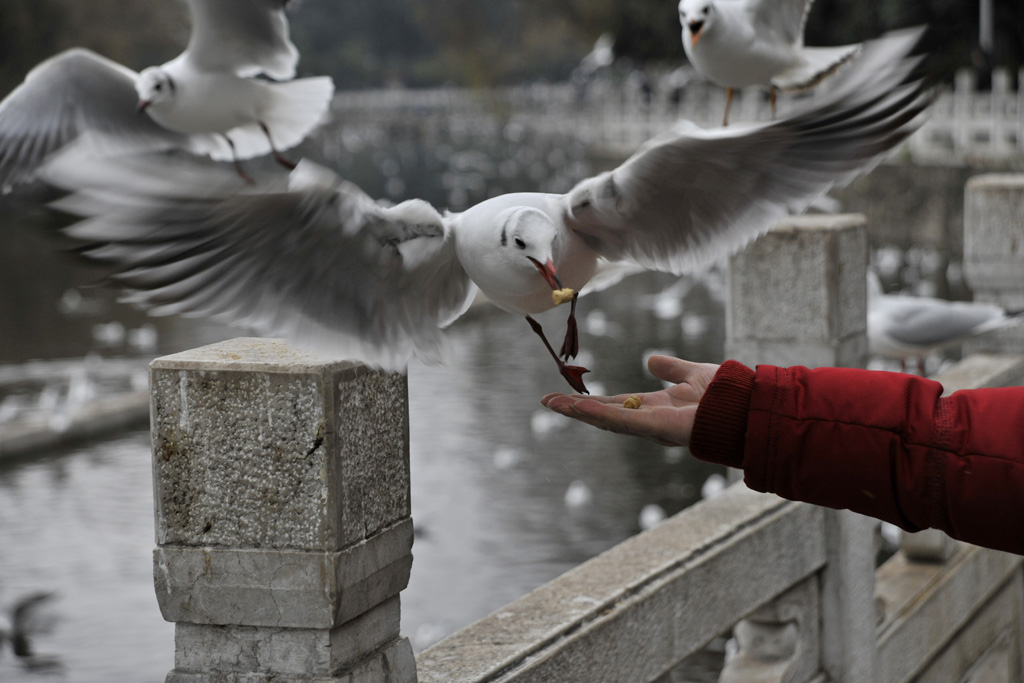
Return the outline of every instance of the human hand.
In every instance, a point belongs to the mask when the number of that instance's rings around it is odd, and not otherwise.
[[[542,398],[542,404],[556,412],[608,431],[643,437],[666,446],[688,446],[699,402],[718,369],[719,365],[694,363],[673,357],[655,355],[648,360],[648,368],[653,375],[675,385],[663,390],[640,394],[623,394],[615,396],[589,396],[554,393]],[[638,409],[625,408],[623,402],[632,395],[641,396],[642,402]]]

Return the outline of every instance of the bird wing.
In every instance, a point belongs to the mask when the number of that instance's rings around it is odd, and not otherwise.
[[[29,179],[47,156],[85,132],[95,132],[125,141],[132,140],[161,147],[188,145],[184,137],[160,127],[147,116],[139,116],[136,109],[138,99],[134,88],[135,72],[86,49],[74,48],[63,52],[43,62],[30,71],[23,82],[0,103],[0,189]]]
[[[440,360],[444,340],[440,329],[464,312],[476,291],[456,256],[449,222],[425,202],[415,199],[389,208],[378,205],[357,187],[323,168],[303,161],[291,177],[291,186],[259,191],[244,187],[234,172],[195,158],[168,159],[145,155],[78,162],[61,154],[46,170],[47,181],[75,192],[54,204],[57,209],[86,218],[67,229],[69,235],[85,242],[85,256],[115,264],[118,272],[112,279],[130,292],[126,300],[159,315],[203,316],[252,328],[263,334],[291,338],[306,348],[341,353],[387,369],[401,368],[413,354],[428,361]]]
[[[651,141],[618,168],[581,182],[562,199],[567,223],[600,255],[611,260],[632,260],[650,269],[681,273],[724,256],[766,231],[781,217],[802,210],[832,187],[842,185],[870,169],[918,127],[932,96],[914,72],[920,60],[907,55],[920,39],[920,31],[896,32],[866,45],[864,53],[841,74],[830,93],[819,97],[808,107],[786,119],[760,124],[703,130],[688,121],[667,135]]]
[[[279,81],[294,78],[299,58],[298,50],[289,39],[289,28],[285,10],[290,0],[186,0],[191,14],[192,32],[185,54],[188,60],[201,71],[231,71],[244,78],[262,73]]]
[[[752,18],[755,30],[762,34],[767,33],[780,40],[796,46],[802,46],[804,29],[806,18],[810,10],[813,0],[747,0],[747,10]]]

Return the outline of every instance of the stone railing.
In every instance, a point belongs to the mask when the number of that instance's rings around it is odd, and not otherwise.
[[[337,96],[334,107],[339,119],[351,125],[364,121],[392,120],[404,111],[417,119],[429,110],[445,116],[479,112],[500,112],[528,128],[552,135],[564,135],[586,139],[597,149],[617,158],[633,153],[644,142],[665,131],[682,118],[706,127],[719,126],[725,106],[725,90],[695,78],[679,89],[659,85],[648,98],[617,83],[598,81],[581,95],[571,84],[541,84],[483,91],[449,88],[422,90],[384,90],[343,92]],[[1024,91],[1010,90],[1011,72],[1000,67],[993,72],[991,90],[977,90],[973,73],[965,69],[956,75],[954,87],[942,90],[922,128],[905,143],[905,155],[922,162],[959,163],[982,161],[1012,162],[1024,155]],[[771,113],[766,93],[757,87],[736,91],[730,118],[732,122],[771,120]],[[815,95],[796,97],[780,96],[777,116],[785,116],[788,111]]]
[[[862,516],[788,501],[735,485],[592,559],[413,657],[408,641],[399,634],[399,594],[409,579],[412,537],[409,509],[408,424],[405,378],[294,352],[277,341],[237,340],[154,361],[151,369],[157,541],[155,572],[158,601],[166,619],[176,622],[176,658],[168,683],[251,683],[329,681],[400,683],[523,683],[529,681],[620,681],[666,683],[677,680],[681,665],[716,637],[731,634],[738,648],[722,669],[719,681],[856,682],[1021,680],[1024,636],[1024,558],[952,541],[938,532],[905,535],[901,550],[876,568],[877,522]],[[793,219],[731,260],[727,354],[746,362],[862,365],[866,357],[864,271],[867,255],[864,220],[850,215]],[[965,253],[985,255],[989,239],[1024,226],[1024,184],[1015,178],[986,177],[968,185],[968,226],[985,225]],[[940,378],[948,390],[1024,383],[1024,356],[990,353],[972,356]],[[1004,281],[978,282],[979,295],[999,299]]]

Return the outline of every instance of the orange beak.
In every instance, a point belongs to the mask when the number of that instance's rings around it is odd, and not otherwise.
[[[553,262],[549,259],[543,265],[533,258],[528,257],[538,270],[542,276],[553,290],[558,290],[563,288]]]
[[[695,47],[701,35],[702,30],[704,23],[703,21],[697,21],[695,22],[691,22],[689,26],[691,33],[691,43],[692,47]]]

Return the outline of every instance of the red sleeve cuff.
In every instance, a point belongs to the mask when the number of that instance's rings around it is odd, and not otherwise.
[[[726,361],[718,370],[699,403],[690,442],[690,449],[693,456],[701,460],[737,468],[742,468],[748,412],[754,387],[755,372],[736,361]]]

